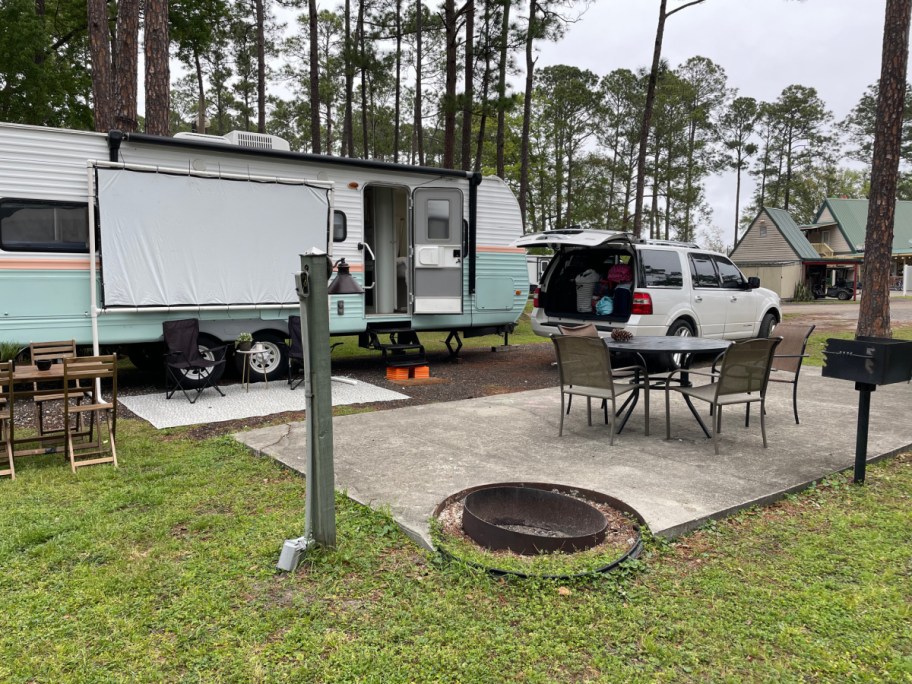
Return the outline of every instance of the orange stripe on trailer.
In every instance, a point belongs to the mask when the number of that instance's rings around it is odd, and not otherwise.
[[[514,247],[492,246],[477,246],[477,252],[511,253],[520,254],[525,254],[526,249]]]
[[[41,258],[2,258],[0,261],[0,270],[90,270],[90,263],[88,258],[80,259],[69,258],[63,259]]]

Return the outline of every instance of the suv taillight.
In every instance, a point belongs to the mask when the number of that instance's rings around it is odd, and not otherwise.
[[[540,287],[538,287],[534,290],[533,297],[533,307],[535,308],[539,308],[539,305]]]
[[[632,299],[632,314],[637,315],[651,315],[653,312],[653,307],[651,297],[648,293],[642,292],[634,292]]]

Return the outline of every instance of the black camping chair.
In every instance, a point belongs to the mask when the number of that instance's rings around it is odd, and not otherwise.
[[[218,384],[225,367],[227,345],[208,349],[209,359],[200,354],[198,339],[199,335],[199,324],[197,318],[163,322],[163,331],[165,347],[166,399],[170,399],[179,388],[191,403],[195,402],[206,388],[214,388],[220,395],[225,396]],[[191,397],[192,391],[197,393]]]
[[[288,384],[290,389],[293,390],[305,379],[304,368],[303,343],[301,329],[301,317],[292,315],[288,319],[288,325],[290,344],[288,360]],[[301,375],[295,380],[296,373]]]
[[[293,315],[288,318],[288,325],[290,345],[288,359],[288,385],[292,391],[302,383],[305,378],[304,372],[305,368],[304,355],[300,316]],[[330,353],[338,346],[342,345],[342,342],[335,342],[330,345]],[[296,378],[295,374],[300,374],[300,377]]]

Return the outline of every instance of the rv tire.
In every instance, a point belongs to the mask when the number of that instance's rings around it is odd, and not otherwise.
[[[140,371],[144,373],[151,374],[155,373],[159,374],[163,372],[164,347],[160,344],[146,344],[142,345],[132,345],[124,350],[131,363]]]

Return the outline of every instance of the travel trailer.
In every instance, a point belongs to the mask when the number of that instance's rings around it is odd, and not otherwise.
[[[287,362],[287,317],[299,310],[293,275],[300,269],[300,253],[323,249],[353,286],[330,289],[330,335],[359,335],[362,346],[404,351],[421,347],[417,336],[424,331],[445,331],[451,353],[458,353],[462,337],[511,333],[529,294],[524,250],[509,246],[523,233],[518,204],[504,181],[475,173],[290,152],[278,137],[246,133],[217,136],[190,134],[170,138],[113,131],[107,134],[0,123],[0,341],[21,343],[65,339],[123,352],[140,367],[161,367],[162,321],[192,317],[200,320],[201,348],[229,343],[246,330],[269,350],[254,361],[253,376],[283,377]]]

